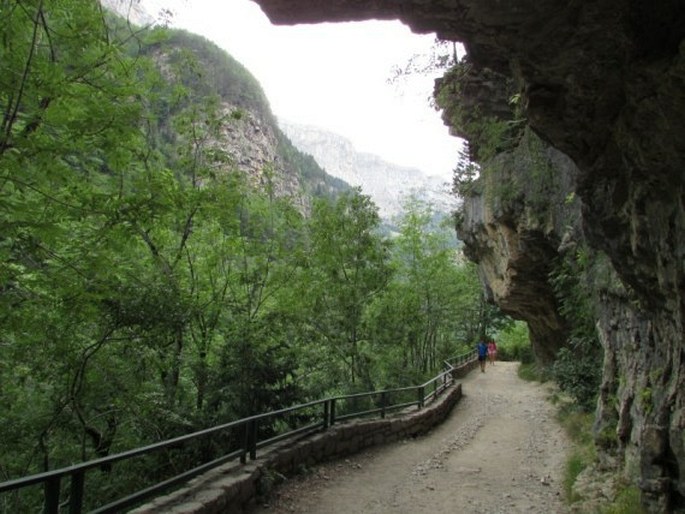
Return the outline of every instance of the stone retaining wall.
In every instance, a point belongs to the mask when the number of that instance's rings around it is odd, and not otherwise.
[[[317,463],[352,454],[374,445],[401,440],[426,433],[444,420],[462,396],[461,384],[456,383],[447,388],[437,400],[419,410],[415,410],[383,419],[357,420],[334,425],[326,430],[297,440],[287,440],[258,452],[258,458],[245,464],[233,463],[219,467],[192,480],[182,488],[131,511],[131,514],[194,514],[243,513],[253,506],[258,495],[271,485],[274,478],[280,475],[291,476],[304,466],[311,466]],[[476,366],[475,360],[455,372],[455,376],[462,376]]]

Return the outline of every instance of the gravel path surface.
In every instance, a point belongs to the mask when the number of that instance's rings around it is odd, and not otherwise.
[[[462,381],[464,396],[447,420],[426,436],[370,449],[347,459],[318,465],[307,474],[288,480],[275,491],[269,503],[256,507],[254,514],[371,514],[466,513],[508,514],[512,513],[543,514],[568,512],[563,503],[562,478],[566,452],[570,444],[554,418],[554,408],[547,400],[551,385],[524,382],[516,376],[517,363],[499,362],[488,366],[485,374],[475,369]]]

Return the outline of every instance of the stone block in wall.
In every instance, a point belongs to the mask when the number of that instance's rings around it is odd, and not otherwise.
[[[252,498],[256,495],[257,489],[257,482],[261,477],[261,469],[257,468],[254,472],[247,474],[240,483],[238,491],[237,499],[242,503]]]
[[[347,440],[351,438],[356,434],[356,429],[355,431],[356,424],[352,423],[340,425],[335,425],[334,429],[338,435],[338,440]]]
[[[406,429],[407,423],[405,419],[401,418],[399,418],[391,420],[390,425],[390,429],[393,434],[397,434],[404,431]]]
[[[328,439],[327,437],[326,444],[324,450],[324,457],[327,459],[335,455],[336,453],[336,441],[333,437],[329,437]]]
[[[380,430],[382,430],[388,423],[388,421],[384,419],[380,419],[382,420],[370,421],[365,424],[367,434],[368,433],[375,433]]]
[[[296,453],[294,448],[280,448],[275,452],[273,454],[272,461],[272,465],[274,469],[281,473],[285,473],[289,472],[294,469],[294,454]]]
[[[226,508],[228,498],[226,498],[223,490],[219,488],[211,488],[200,491],[194,498],[195,501],[203,505],[203,511],[214,514],[220,512]]]
[[[225,498],[229,499],[233,499],[238,497],[238,491],[241,477],[229,476],[217,481],[215,485],[222,490]]]
[[[204,507],[201,503],[194,501],[186,503],[184,503],[173,507],[167,511],[170,514],[193,514],[199,512],[204,512]]]
[[[359,441],[353,438],[349,438],[345,440],[338,443],[337,448],[336,446],[337,451],[336,456],[343,456],[355,453],[360,449]]]

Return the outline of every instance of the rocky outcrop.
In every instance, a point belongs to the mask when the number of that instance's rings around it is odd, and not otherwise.
[[[620,442],[617,465],[642,488],[644,505],[652,512],[685,511],[685,309],[685,101],[685,9],[679,0],[666,0],[653,4],[623,0],[601,0],[594,2],[459,0],[449,3],[425,0],[333,0],[324,3],[307,0],[257,0],[274,22],[283,23],[399,18],[418,32],[436,31],[441,38],[464,41],[476,77],[491,73],[504,77],[514,85],[520,110],[517,117],[554,148],[571,158],[576,168],[572,176],[573,190],[580,202],[582,234],[594,250],[607,256],[624,292],[601,297],[605,313],[598,320],[598,328],[607,350],[599,408],[600,418]],[[494,230],[483,208],[483,225],[490,232],[481,238],[498,251],[521,243],[521,223],[515,221]],[[475,115],[462,117],[468,121],[496,111],[486,96],[463,106]],[[495,299],[498,279],[503,283],[515,275],[513,264],[489,277]],[[492,160],[518,145],[516,131],[507,145],[490,146]],[[499,299],[511,312],[525,300],[500,295]],[[539,261],[525,262],[512,253],[513,261],[527,268],[546,259],[542,250]],[[561,234],[548,239],[552,250]],[[479,200],[474,199],[472,213],[477,212]],[[502,98],[494,94],[499,108]]]
[[[212,143],[218,152],[228,156],[227,169],[237,169],[248,177],[248,181],[256,188],[271,187],[277,197],[286,198],[302,213],[308,212],[311,198],[306,198],[297,169],[290,168],[280,154],[279,129],[275,123],[262,119],[255,113],[223,102],[222,109],[228,122],[221,124],[219,137]],[[231,116],[237,112],[241,115]]]
[[[568,335],[567,323],[558,312],[554,291],[548,279],[554,260],[560,253],[560,247],[578,239],[577,228],[572,221],[580,218],[579,202],[568,195],[572,192],[570,179],[577,170],[568,157],[541,142],[532,132],[526,132],[515,150],[501,153],[489,162],[487,171],[464,200],[463,219],[458,227],[459,237],[465,243],[464,250],[467,257],[479,264],[479,271],[491,299],[513,317],[527,321],[533,347],[537,358],[544,363],[552,362],[557,352],[564,344]]]

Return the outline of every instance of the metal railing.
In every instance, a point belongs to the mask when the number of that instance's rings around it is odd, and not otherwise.
[[[90,511],[99,514],[118,512],[138,504],[215,467],[234,460],[244,463],[256,459],[257,450],[287,438],[323,430],[340,421],[378,414],[382,419],[389,413],[415,406],[419,409],[436,398],[454,382],[453,372],[476,359],[475,352],[471,351],[445,361],[444,371],[422,385],[332,397],[241,419],[189,434],[109,456],[54,470],[0,483],[0,494],[20,490],[29,486],[42,485],[44,490],[43,513],[48,514],[59,514],[62,495],[67,497],[63,505],[68,507],[69,514],[81,514],[83,510],[86,472],[96,469],[110,469],[113,464],[167,449],[177,448],[183,444],[223,432],[232,431],[235,438],[242,441],[239,448],[135,493]],[[270,421],[291,419],[295,413],[303,424],[259,441],[259,427]],[[62,494],[62,481],[69,477],[69,493]],[[364,410],[355,410],[355,403],[365,403]],[[337,416],[337,411],[346,412]]]

